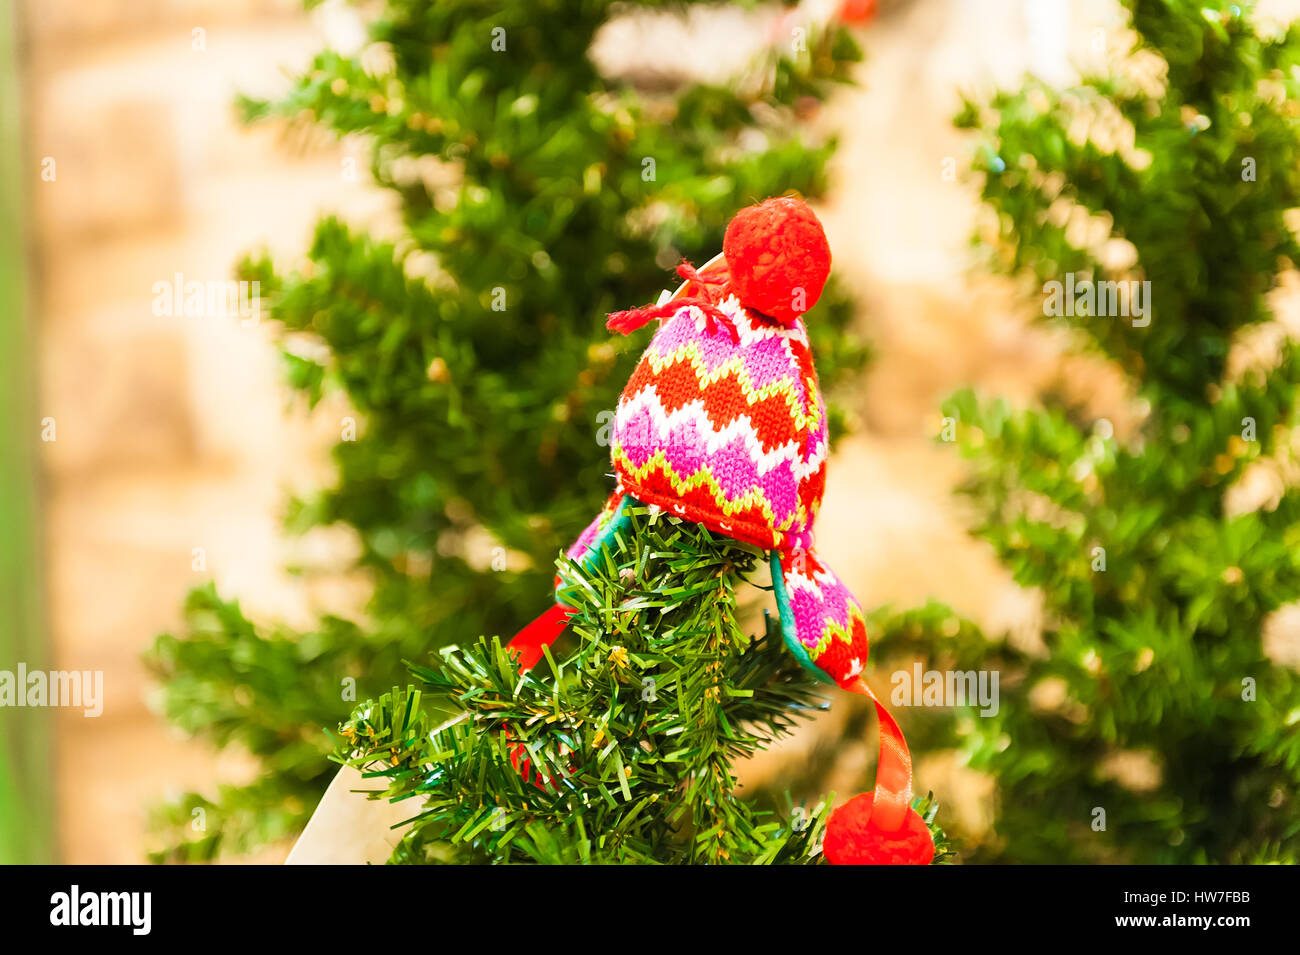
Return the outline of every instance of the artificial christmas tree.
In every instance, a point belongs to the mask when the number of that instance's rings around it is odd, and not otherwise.
[[[555,556],[585,522],[609,464],[599,440],[635,355],[602,328],[606,309],[653,295],[679,258],[716,247],[730,212],[757,197],[789,189],[814,197],[825,190],[824,166],[834,142],[811,143],[799,123],[859,58],[854,40],[835,25],[798,22],[759,55],[735,86],[696,83],[644,91],[598,73],[588,52],[613,3],[388,0],[375,13],[368,47],[352,57],[323,51],[278,102],[245,101],[249,119],[283,118],[369,139],[374,178],[400,199],[404,228],[397,242],[379,242],[331,218],[320,222],[305,269],[283,272],[261,257],[244,263],[241,278],[257,280],[271,316],[283,329],[291,385],[314,406],[326,390],[342,391],[358,414],[358,433],[336,445],[337,485],[293,504],[287,522],[293,531],[340,524],[357,532],[360,567],[374,583],[364,621],[327,616],[310,633],[249,621],[233,598],[206,587],[189,595],[186,632],[160,637],[149,659],[164,683],[164,711],[176,725],[219,746],[241,746],[259,759],[264,773],[249,785],[224,787],[215,798],[190,793],[159,813],[163,860],[200,860],[290,835],[303,823],[332,775],[323,727],[336,725],[360,699],[408,679],[402,662],[470,634],[510,632],[547,591]],[[812,330],[828,381],[862,364],[864,352],[844,331],[850,312],[842,296],[828,294]],[[204,831],[194,831],[195,810],[203,810]]]
[[[1053,297],[1073,289],[1069,320],[1081,349],[1114,361],[1131,385],[1123,419],[1097,420],[1068,380],[1037,409],[1019,410],[963,392],[943,409],[973,469],[965,490],[982,515],[978,529],[1022,584],[1040,589],[1045,605],[1042,647],[986,639],[967,625],[945,635],[932,626],[944,612],[930,607],[894,621],[887,642],[950,669],[1001,671],[1000,704],[995,714],[935,724],[921,740],[924,748],[956,746],[997,781],[997,815],[974,860],[1028,862],[1296,862],[1300,855],[1300,679],[1261,643],[1270,613],[1300,597],[1300,493],[1277,477],[1274,496],[1252,495],[1246,476],[1293,475],[1300,353],[1290,337],[1250,338],[1252,328],[1275,317],[1268,295],[1300,260],[1288,213],[1300,203],[1300,29],[1261,33],[1246,3],[1129,0],[1135,44],[1111,74],[1062,92],[1036,82],[966,110],[959,122],[982,132],[983,199],[997,216],[986,238],[994,262],[1031,283],[1051,323]]]
[[[609,327],[629,333],[653,318],[663,322],[620,397],[610,446],[618,489],[562,560],[556,603],[503,649],[498,641],[443,652],[441,668],[416,671],[467,717],[432,731],[413,690],[364,704],[344,729],[343,759],[389,781],[388,798],[416,802],[414,827],[394,855],[399,861],[678,862],[816,862],[826,802],[810,827],[802,813],[780,818],[738,797],[732,762],[785,730],[792,710],[807,707],[812,684],[792,670],[796,662],[819,679],[871,697],[879,714],[881,741],[875,792],[829,815],[824,856],[832,862],[854,864],[930,863],[937,852],[927,823],[913,806],[910,754],[898,726],[861,675],[869,652],[865,616],[856,601],[813,548],[813,528],[824,486],[828,445],[825,410],[801,315],[817,301],[830,271],[829,247],[808,206],[789,198],[769,200],[739,213],[726,230],[724,255],[701,270],[680,266],[686,284],[664,303],[611,316]],[[735,616],[736,588],[768,560],[788,659],[783,667],[772,626],[761,640],[745,637]],[[572,617],[580,645],[564,656],[549,651]],[[553,682],[528,671],[545,655]]]

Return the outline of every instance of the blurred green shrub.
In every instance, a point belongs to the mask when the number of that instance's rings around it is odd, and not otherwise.
[[[964,490],[981,515],[977,529],[1023,586],[1038,588],[1044,599],[1043,647],[1035,649],[989,639],[934,606],[882,622],[890,651],[922,653],[933,668],[999,670],[1000,709],[987,718],[965,709],[949,720],[924,715],[923,748],[952,747],[996,779],[996,813],[990,832],[967,848],[976,861],[1191,863],[1296,862],[1300,857],[1300,685],[1294,670],[1265,654],[1262,635],[1269,614],[1300,597],[1300,493],[1291,486],[1262,503],[1230,507],[1225,499],[1251,468],[1293,475],[1299,356],[1295,341],[1279,335],[1275,354],[1256,347],[1254,361],[1229,362],[1231,348],[1274,317],[1267,295],[1300,259],[1287,214],[1300,201],[1300,29],[1262,36],[1249,20],[1249,3],[1129,0],[1135,44],[1109,74],[1062,91],[1032,81],[985,104],[968,103],[958,122],[978,132],[983,198],[993,216],[984,244],[992,265],[1024,280],[1048,313],[1055,282],[1072,283],[1081,306],[1071,318],[1042,317],[1074,329],[1080,351],[1103,355],[1123,370],[1131,390],[1131,423],[1094,420],[1068,385],[1029,411],[959,393],[943,409],[972,470]],[[1078,297],[1089,283],[1150,282],[1146,315],[1110,316]]]

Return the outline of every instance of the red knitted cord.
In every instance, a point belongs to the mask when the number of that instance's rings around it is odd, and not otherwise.
[[[717,303],[722,297],[722,288],[714,290],[714,286],[725,286],[727,279],[723,277],[701,275],[688,261],[684,260],[675,270],[681,278],[700,287],[704,293],[699,295],[676,297],[663,304],[649,305],[634,309],[610,313],[606,325],[608,330],[626,335],[638,329],[651,320],[669,318],[683,308],[693,306],[703,312],[706,331],[711,335],[715,334],[719,323],[727,329],[733,343],[739,343],[739,335],[733,320],[718,307]]]

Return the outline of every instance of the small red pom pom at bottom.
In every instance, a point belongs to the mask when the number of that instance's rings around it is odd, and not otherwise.
[[[838,15],[843,22],[853,24],[864,24],[873,19],[877,12],[878,0],[843,0],[839,6]]]
[[[837,865],[879,865],[902,864],[928,865],[933,859],[935,850],[932,838],[925,822],[915,810],[908,807],[902,828],[892,831],[883,831],[872,824],[871,815],[874,793],[865,793],[855,797],[831,813],[823,839],[823,852],[828,862]]]

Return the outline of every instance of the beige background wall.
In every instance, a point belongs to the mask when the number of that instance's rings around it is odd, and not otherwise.
[[[303,154],[271,130],[249,132],[238,127],[231,104],[236,92],[271,93],[328,38],[349,38],[335,13],[309,17],[288,0],[220,2],[46,0],[24,4],[25,72],[35,232],[35,303],[40,340],[41,416],[54,418],[56,440],[43,445],[50,614],[58,666],[105,672],[105,709],[97,720],[59,711],[59,839],[66,861],[96,863],[142,860],[146,807],[166,792],[245,774],[249,767],[174,737],[149,710],[150,685],[138,658],[156,633],[177,625],[185,590],[210,576],[257,615],[309,620],[315,599],[281,571],[289,545],[278,536],[278,513],[287,488],[328,481],[324,452],[334,431],[328,410],[311,421],[290,409],[266,326],[248,327],[235,315],[154,316],[154,282],[226,280],[240,254],[265,245],[291,261],[305,246],[318,213],[332,210],[361,223],[385,219],[387,197],[343,178],[341,159],[356,147],[325,144]],[[309,540],[292,556],[318,557],[322,542]],[[208,573],[193,571],[194,549],[203,547]],[[54,159],[54,181],[39,176],[45,158]]]

